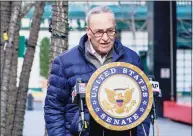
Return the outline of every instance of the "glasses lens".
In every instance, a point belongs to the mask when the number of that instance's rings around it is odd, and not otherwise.
[[[95,34],[96,37],[101,37],[104,33],[104,31],[97,31]]]
[[[113,30],[108,30],[107,33],[109,36],[113,36],[115,33],[115,31]]]
[[[114,36],[116,32],[115,30],[107,30],[106,32],[102,30],[101,30],[94,32],[90,29],[92,33],[93,33],[95,37],[102,37],[104,34],[105,33],[109,36]]]

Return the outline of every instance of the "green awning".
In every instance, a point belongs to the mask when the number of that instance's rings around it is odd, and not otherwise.
[[[130,13],[131,15],[133,12],[131,5],[127,4],[125,4],[120,6],[116,5],[109,5],[109,8],[114,12],[117,19],[131,19]],[[79,19],[77,18],[84,19],[85,17],[85,5],[75,4],[69,4],[69,19]],[[178,19],[191,20],[192,18],[192,14],[191,5],[183,6],[185,5],[177,5],[177,17]],[[136,8],[136,11],[134,15],[136,20],[146,20],[147,18],[147,7],[145,6],[140,6]],[[44,9],[43,19],[44,18],[49,18],[51,17],[52,7],[51,5],[46,5]],[[33,13],[34,9],[35,8],[32,8],[25,17],[28,18],[32,18]],[[97,6],[95,5],[91,5],[90,8]]]
[[[177,3],[177,21],[178,19],[177,28],[177,46],[180,47],[185,47],[191,48],[192,46],[192,9],[191,5],[178,5]],[[115,5],[109,5],[109,8],[115,13],[116,19],[117,29],[122,30],[130,30],[129,22],[128,24],[127,20],[131,19],[131,18],[130,14],[133,13],[131,5],[126,4],[121,6]],[[77,20],[77,25],[79,20],[80,19],[85,19],[85,5],[77,4],[69,4],[69,17],[67,17],[71,20],[72,19]],[[147,19],[147,8],[144,4],[144,6],[139,6],[137,7],[134,15],[135,21],[136,30],[142,26]],[[43,19],[47,19],[51,18],[52,9],[52,5],[46,5],[44,9]],[[34,8],[32,8],[25,17],[26,18],[32,18]],[[81,30],[86,28],[84,27],[80,27],[80,26],[76,29]],[[97,6],[95,5],[91,5],[90,8]],[[147,28],[145,26],[144,30],[145,32]],[[44,28],[42,29],[46,29],[48,28]]]

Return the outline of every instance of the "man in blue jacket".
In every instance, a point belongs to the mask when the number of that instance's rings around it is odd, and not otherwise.
[[[56,57],[52,65],[52,67],[49,80],[49,84],[45,101],[45,108],[44,106],[46,126],[49,136],[78,136],[78,126],[79,110],[77,105],[72,104],[71,93],[76,83],[76,78],[81,78],[83,82],[87,82],[93,73],[100,67],[105,64],[113,62],[125,62],[130,63],[142,69],[142,68],[139,56],[133,51],[127,47],[123,46],[119,40],[115,38],[116,31],[115,20],[114,14],[105,6],[99,6],[91,9],[87,15],[86,20],[87,22],[86,33],[80,40],[79,45],[68,51]],[[145,136],[149,134],[150,122],[149,115],[142,124],[130,130],[126,131],[119,132],[106,129],[101,126],[95,122],[89,114],[86,107],[86,113],[85,117],[87,121],[91,123],[94,128],[88,132],[82,133],[82,136],[136,136]],[[144,132],[145,129],[146,135]]]

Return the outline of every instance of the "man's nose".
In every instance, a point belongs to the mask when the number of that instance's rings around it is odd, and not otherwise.
[[[108,41],[109,37],[107,33],[105,32],[103,35],[102,39],[105,41]]]

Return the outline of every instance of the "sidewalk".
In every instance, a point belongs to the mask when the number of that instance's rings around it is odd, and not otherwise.
[[[26,111],[24,125],[23,136],[44,136],[44,124],[45,126],[44,119],[42,105],[41,103],[35,103],[34,106],[35,109],[32,111]],[[191,136],[191,134],[192,126],[177,122],[169,120],[169,119],[162,118],[158,118],[158,122],[159,130],[160,131],[159,136]],[[150,130],[150,135],[148,136],[153,136],[152,132],[152,126]],[[155,134],[154,136],[158,136],[157,133],[156,126],[155,128]]]
[[[159,136],[191,136],[192,128],[192,126],[185,124],[177,122],[164,118],[159,118],[157,119],[159,130]],[[150,135],[148,136],[153,136],[153,132],[152,127],[152,125],[150,129]],[[154,136],[158,136],[157,133],[156,126],[154,126],[155,130],[155,134]]]
[[[26,111],[24,124],[23,135],[24,136],[44,136],[44,128],[45,130],[44,126],[45,126],[44,120],[43,111],[38,110],[36,111]]]

